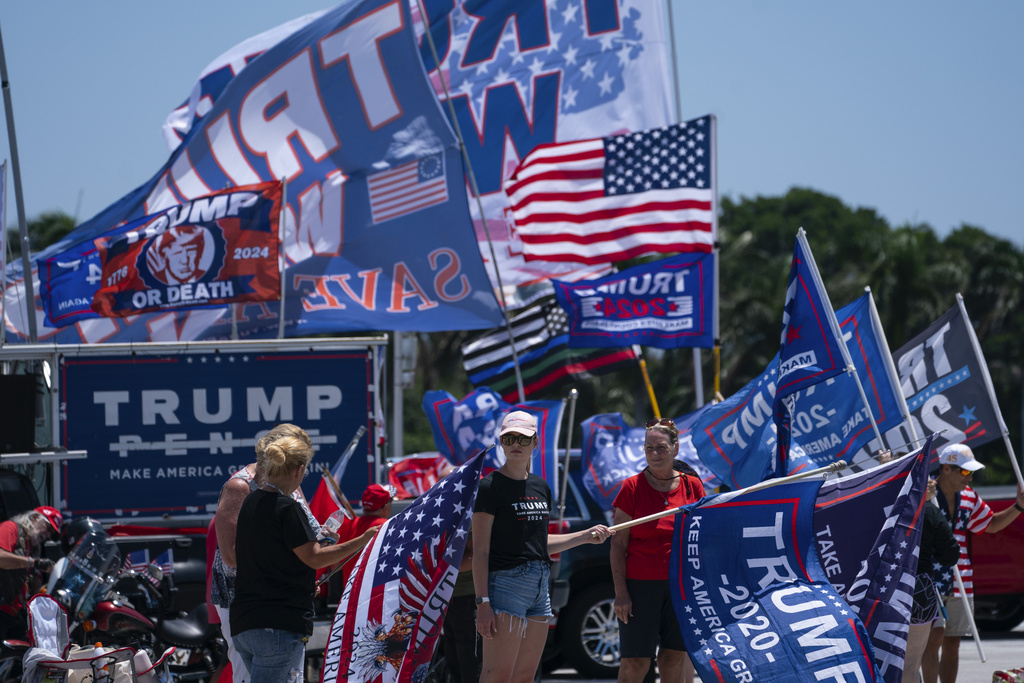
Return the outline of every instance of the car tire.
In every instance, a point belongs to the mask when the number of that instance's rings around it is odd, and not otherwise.
[[[574,667],[580,676],[587,678],[616,678],[619,666],[619,651],[618,622],[614,612],[614,592],[612,584],[601,584],[586,589],[577,597],[572,598],[560,621],[562,653],[569,664]]]

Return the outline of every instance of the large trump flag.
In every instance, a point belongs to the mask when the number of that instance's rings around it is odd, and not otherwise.
[[[284,270],[283,322],[286,336],[386,329],[424,331],[489,328],[502,320],[476,245],[466,202],[463,166],[456,139],[428,82],[414,42],[407,3],[397,0],[363,0],[340,5],[301,27],[253,59],[214,96],[201,102],[201,115],[157,174],[39,256],[43,258],[91,240],[119,225],[224,188],[284,179],[286,198],[282,209]],[[240,337],[275,336],[282,307],[276,302],[256,302],[237,307],[232,316],[226,307],[146,314],[126,319],[97,318],[87,302],[62,311],[76,323],[58,331],[41,326],[40,338],[59,342],[205,339],[230,336],[233,316]],[[27,320],[10,310],[8,306],[9,337],[26,335]]]

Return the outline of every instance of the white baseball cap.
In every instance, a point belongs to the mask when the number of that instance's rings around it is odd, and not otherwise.
[[[514,411],[507,414],[503,421],[501,430],[499,436],[512,432],[518,433],[530,437],[536,435],[537,431],[537,424],[534,416],[524,411]]]
[[[949,444],[940,453],[938,461],[940,465],[944,464],[953,466],[973,472],[983,469],[986,466],[976,460],[972,451],[969,447],[963,444]]]

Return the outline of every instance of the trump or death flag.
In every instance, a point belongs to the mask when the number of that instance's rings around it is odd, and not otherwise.
[[[517,233],[522,241],[525,260],[562,261],[593,264],[621,261],[648,253],[711,252],[715,239],[714,173],[713,164],[714,117],[708,116],[671,126],[598,139],[541,145],[528,154],[506,184]]]
[[[76,322],[79,298],[90,300],[92,310],[106,317],[121,317],[162,310],[251,301],[266,301],[280,298],[280,278],[278,256],[281,185],[280,181],[223,190],[176,206],[119,227],[98,238],[51,257],[36,261],[41,277],[41,299],[49,321],[58,328]]]
[[[704,463],[733,489],[756,484],[762,476],[777,442],[772,410],[775,397],[778,362],[777,356],[756,379],[725,401],[709,406],[692,427],[693,442]],[[792,436],[788,474],[801,467],[809,468],[826,466],[842,458],[855,468],[876,465],[866,447],[875,437],[864,405],[851,374],[842,373],[794,394],[796,407],[791,423]],[[873,321],[870,293],[866,293],[837,312],[841,331],[880,430],[897,428],[901,420],[896,387],[886,369],[886,348]]]
[[[569,347],[627,347],[633,344],[668,349],[683,347],[711,348],[714,343],[714,256],[710,254],[683,254],[632,267],[615,274],[574,284],[553,280],[558,303],[568,316]]]
[[[322,680],[326,683],[388,681],[403,683],[422,680],[432,657],[452,594],[469,533],[483,459],[480,453],[437,483],[402,512],[386,521],[370,542],[361,552],[340,600],[326,648]]]
[[[487,449],[485,467],[487,471],[500,467],[504,462],[503,450],[497,446],[501,423],[507,413],[516,410],[524,410],[536,417],[538,428],[538,446],[534,451],[530,471],[545,479],[553,490],[557,491],[557,447],[564,401],[530,401],[514,404],[507,403],[491,389],[482,386],[459,401],[448,392],[439,390],[429,391],[424,394],[422,406],[430,422],[435,444],[439,452],[455,464],[461,464],[481,450]]]
[[[886,683],[900,683],[914,592],[928,472],[927,445],[913,454],[856,475],[826,482],[819,491],[814,516],[814,535],[822,565],[833,587],[861,618],[874,646],[876,662]]]
[[[674,608],[687,649],[702,681],[754,681],[758,683],[806,681],[875,681],[878,676],[871,643],[860,619],[833,589],[820,563],[814,544],[812,517],[820,481],[806,480],[784,484],[754,492],[736,492],[705,499],[676,519],[670,565],[670,582]]]
[[[67,298],[63,315],[77,323],[58,329],[41,325],[40,339],[61,343],[151,341],[184,341],[232,337],[261,338],[276,336],[282,317],[285,337],[373,330],[416,330],[486,329],[501,323],[502,316],[482,263],[466,201],[464,168],[458,142],[426,77],[414,39],[408,3],[401,0],[360,0],[341,4],[298,28],[253,58],[220,89],[203,98],[186,135],[154,176],[40,255],[43,260],[101,236],[114,227],[210,194],[219,189],[287,179],[287,199],[282,211],[283,301],[252,302],[230,309],[221,306],[149,313],[123,318],[98,318],[87,296]],[[27,324],[8,315],[9,337],[24,337]]]

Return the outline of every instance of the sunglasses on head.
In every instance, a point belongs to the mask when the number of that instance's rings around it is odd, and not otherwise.
[[[524,447],[532,444],[534,437],[522,435],[507,434],[500,437],[502,445],[511,446],[517,443],[519,445]]]
[[[646,426],[647,429],[651,429],[651,428],[659,425],[669,427],[675,427],[674,421],[670,419],[658,418],[647,421]]]

